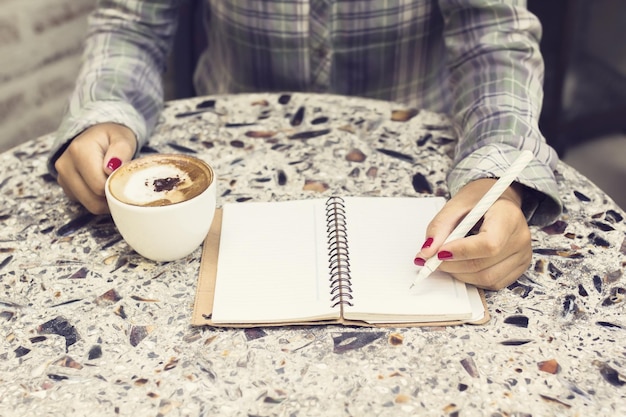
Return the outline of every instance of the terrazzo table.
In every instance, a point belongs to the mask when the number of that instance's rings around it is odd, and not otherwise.
[[[566,209],[559,222],[542,229],[533,229],[534,260],[527,273],[509,288],[486,295],[492,321],[481,326],[369,329],[334,326],[239,329],[196,328],[189,325],[201,250],[180,261],[161,264],[148,261],[128,249],[108,216],[93,217],[65,198],[44,166],[52,138],[42,137],[0,155],[0,416],[310,416],[626,416],[626,279],[623,275],[626,258],[624,213],[599,189],[567,165],[558,166],[558,181]],[[267,94],[200,98],[170,103],[150,144],[143,152],[189,152],[212,162],[218,174],[218,203],[322,197],[330,194],[392,196],[447,195],[445,181],[455,141],[445,117],[376,101],[331,96]]]

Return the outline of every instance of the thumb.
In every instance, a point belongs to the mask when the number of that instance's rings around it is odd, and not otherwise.
[[[104,172],[109,175],[123,164],[131,160],[135,153],[137,146],[137,141],[133,132],[124,126],[118,125],[114,125],[116,126],[108,131],[109,141],[109,145],[105,153],[103,161],[104,165]]]

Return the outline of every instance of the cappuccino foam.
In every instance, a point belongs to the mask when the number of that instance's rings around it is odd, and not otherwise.
[[[210,169],[200,161],[195,161],[188,157],[179,155],[155,155],[133,161],[121,167],[113,173],[110,183],[110,192],[118,199],[128,204],[140,206],[161,206],[179,203],[190,199],[200,194],[211,184],[212,178]]]

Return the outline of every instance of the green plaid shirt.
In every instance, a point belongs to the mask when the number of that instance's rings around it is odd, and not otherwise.
[[[525,9],[525,1],[498,0],[205,0],[208,50],[201,57],[194,79],[198,94],[209,94],[266,91],[314,91],[378,98],[450,114],[459,136],[459,143],[448,181],[452,195],[472,179],[499,176],[522,149],[531,149],[537,157],[523,173],[521,181],[531,189],[524,209],[530,224],[547,224],[561,212],[561,206],[553,172],[559,159],[547,143],[537,127],[542,102],[543,62],[538,45],[541,34],[540,22]],[[57,141],[49,167],[65,143],[90,125],[106,121],[124,124],[135,132],[141,145],[146,142],[157,121],[163,104],[161,78],[176,26],[178,0],[100,0],[98,9],[91,15],[83,66],[66,115],[57,133]]]

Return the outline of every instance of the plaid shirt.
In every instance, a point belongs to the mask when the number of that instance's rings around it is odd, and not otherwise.
[[[313,91],[377,98],[447,113],[451,116],[459,138],[454,164],[447,180],[453,196],[466,182],[479,178],[499,176],[523,148],[532,150],[537,157],[520,177],[529,190],[523,210],[531,224],[547,224],[561,212],[561,205],[553,172],[559,159],[537,128],[542,100],[543,62],[538,45],[542,30],[539,21],[525,9],[525,0],[205,0],[208,50],[201,56],[194,80],[199,95],[261,91]],[[156,123],[163,104],[161,78],[176,26],[178,0],[100,0],[98,9],[91,15],[82,69],[66,115],[57,133],[57,141],[48,165],[54,174],[53,162],[68,141],[90,125],[108,120],[126,125],[136,133],[140,145],[145,143]]]

